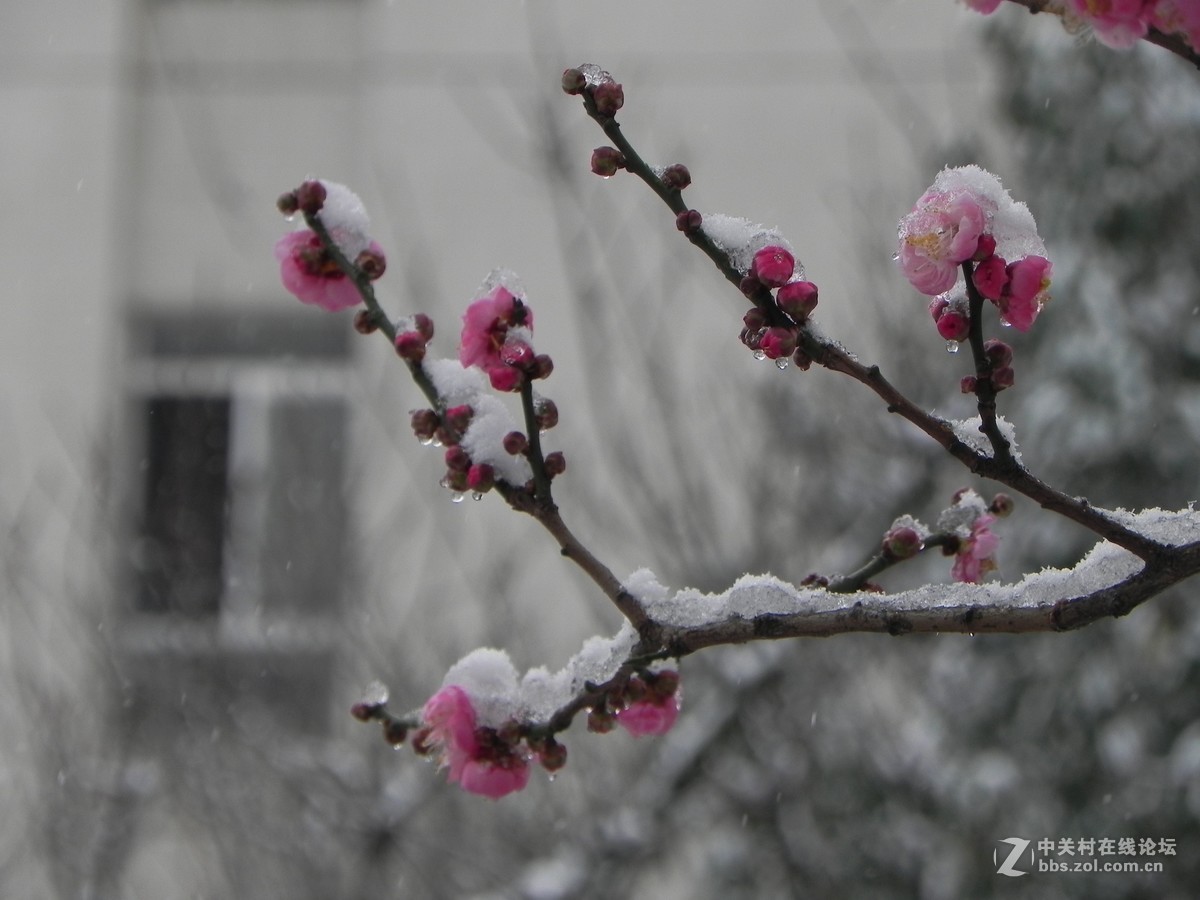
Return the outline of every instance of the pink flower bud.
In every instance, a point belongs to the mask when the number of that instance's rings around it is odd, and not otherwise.
[[[618,171],[625,168],[626,163],[623,154],[612,146],[603,146],[594,149],[591,159],[591,171],[595,174],[602,177],[612,177]]]
[[[677,190],[682,190],[689,186],[691,182],[691,178],[690,173],[686,166],[679,164],[674,164],[667,167],[662,174],[662,181],[666,187]]]
[[[943,297],[935,297],[929,304],[928,309],[935,323],[940,319],[942,315],[949,306],[949,301]]]
[[[587,721],[587,728],[589,732],[600,734],[605,734],[610,732],[616,727],[616,721],[612,714],[606,709],[602,707],[596,707],[589,710]]]
[[[753,331],[757,331],[763,329],[767,324],[767,317],[765,313],[757,307],[753,307],[743,316],[743,322],[746,328]]]
[[[999,300],[1009,279],[1005,261],[1002,257],[991,255],[976,266],[972,274],[972,280],[974,285],[985,298],[994,302]]]
[[[440,424],[439,416],[432,409],[422,409],[414,411],[411,415],[411,426],[414,433],[420,440],[427,441],[433,438]]]
[[[416,331],[407,331],[397,334],[395,341],[395,348],[398,355],[407,361],[418,363],[423,360],[426,354],[426,343],[424,337]]]
[[[972,259],[977,262],[982,262],[988,259],[995,253],[996,243],[994,236],[988,232],[980,235],[975,253]]]
[[[995,339],[990,339],[984,343],[984,352],[993,367],[1001,367],[1009,365],[1012,361],[1013,357],[1013,351],[1010,345],[1002,341]]]
[[[623,106],[624,98],[622,85],[612,81],[606,81],[594,87],[593,96],[597,112],[602,116],[613,117]]]
[[[495,472],[492,465],[484,463],[472,465],[467,471],[467,484],[470,489],[477,492],[488,492],[495,484]]]
[[[568,68],[563,72],[561,82],[562,90],[569,95],[578,95],[583,93],[587,83],[586,78],[583,72],[576,68]]]
[[[1014,508],[1014,503],[1012,498],[1008,495],[1004,493],[997,493],[989,506],[989,512],[999,518],[1004,518],[1009,516],[1012,512]]]
[[[802,347],[798,347],[792,357],[793,364],[801,371],[806,371],[811,367],[813,360],[809,355]]]
[[[780,287],[788,283],[794,273],[795,263],[793,255],[783,247],[772,245],[760,249],[754,256],[750,271],[762,284],[772,288]]]
[[[451,428],[460,434],[464,433],[472,420],[474,413],[473,408],[468,404],[463,404],[446,409],[444,416],[444,421],[447,427]]]
[[[534,359],[530,375],[534,379],[546,379],[553,373],[554,365],[552,358],[546,354],[538,354]]]
[[[976,376],[972,375],[966,375],[961,378],[960,383],[960,389],[963,394],[972,394],[976,392],[978,387],[978,380]]]
[[[816,285],[807,281],[792,281],[779,288],[776,294],[776,303],[780,309],[798,323],[804,322],[816,307],[818,300],[818,290]]]
[[[996,390],[1002,390],[1012,386],[1015,382],[1015,373],[1011,366],[1002,366],[994,369],[991,374],[991,380]]]
[[[503,392],[518,392],[525,381],[525,377],[519,369],[508,366],[499,365],[488,368],[487,373],[493,389]]]
[[[356,702],[351,708],[351,715],[357,720],[361,722],[368,722],[373,720],[378,717],[384,707],[380,704],[363,702]]]
[[[528,446],[528,441],[525,435],[518,431],[512,431],[505,435],[503,439],[503,446],[506,452],[514,456],[524,453]]]
[[[405,743],[408,730],[406,726],[401,720],[389,718],[383,722],[382,729],[384,740],[393,747],[401,747]]]
[[[373,245],[359,254],[354,261],[354,265],[367,276],[370,281],[378,280],[384,273],[386,269],[386,259],[379,245]]]
[[[356,312],[353,321],[353,326],[358,333],[365,335],[373,333],[379,328],[376,318],[369,310],[364,309]]]
[[[529,344],[520,340],[515,340],[510,337],[499,350],[499,359],[504,365],[514,367],[527,372],[534,366],[535,352]]]
[[[776,326],[767,328],[760,341],[759,348],[768,358],[773,359],[787,358],[795,351],[797,344],[797,335],[793,328]]]
[[[449,470],[456,472],[466,472],[471,466],[471,462],[470,455],[460,446],[456,445],[447,448],[444,455],[445,464]]]
[[[416,313],[413,318],[413,322],[415,330],[422,335],[426,342],[431,341],[434,336],[434,324],[432,319],[427,315],[423,313]]]
[[[968,316],[958,310],[947,309],[937,321],[936,326],[940,335],[948,341],[963,341],[968,337],[970,325]]]
[[[558,771],[565,766],[567,759],[567,748],[552,738],[547,738],[538,752],[538,759],[543,768],[550,772]]]
[[[754,298],[759,292],[763,286],[759,279],[752,274],[749,274],[742,278],[739,284],[739,288],[744,295],[748,298]]]
[[[562,474],[566,471],[565,455],[560,451],[555,451],[546,455],[544,460],[546,473],[551,479]]]
[[[535,403],[534,408],[535,420],[540,431],[546,431],[556,426],[559,420],[559,414],[558,409],[554,401],[548,398],[539,398]]]
[[[701,229],[703,218],[700,212],[694,209],[690,209],[678,214],[676,218],[676,229],[685,234],[695,234]]]
[[[288,216],[294,215],[299,209],[298,199],[295,191],[290,191],[279,196],[276,202],[276,206],[283,215]]]
[[[917,555],[923,546],[923,542],[918,532],[910,526],[893,527],[883,538],[882,547],[883,552],[886,557],[893,560],[903,560],[911,558]]]
[[[295,193],[298,209],[307,215],[315,215],[320,212],[326,198],[326,189],[320,181],[309,180],[302,183]]]

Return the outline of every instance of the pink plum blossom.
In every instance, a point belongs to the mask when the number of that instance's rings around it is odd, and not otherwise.
[[[1166,34],[1178,33],[1184,37],[1193,49],[1200,50],[1200,0],[1159,0],[1153,7],[1150,21],[1151,25]]]
[[[513,745],[503,740],[493,729],[477,727],[475,711],[466,692],[458,685],[448,685],[436,693],[424,706],[421,717],[428,732],[427,742],[431,749],[440,750],[442,764],[448,769],[448,782],[459,784],[466,791],[495,799],[524,788],[529,780],[528,760]]]
[[[523,379],[521,364],[525,360],[533,361],[534,353],[528,342],[510,333],[510,329],[521,328],[531,331],[533,326],[532,310],[503,285],[498,285],[486,295],[470,304],[464,315],[459,351],[459,360],[464,367],[477,366],[488,374],[494,388],[503,391],[517,390]]]
[[[284,235],[275,245],[274,252],[279,263],[282,283],[286,289],[304,303],[318,306],[329,311],[336,311],[360,304],[361,298],[355,285],[342,271],[322,245],[319,237],[312,230],[302,229]],[[382,258],[382,249],[372,241],[369,250]]]
[[[614,713],[617,723],[635,736],[657,736],[667,733],[677,720],[681,704],[678,675],[675,671],[661,672],[655,681],[649,685],[645,694]]]
[[[932,296],[948,291],[956,281],[959,264],[975,255],[981,236],[987,226],[987,214],[979,198],[967,189],[946,192],[931,189],[922,196],[912,211],[900,222],[899,233],[900,248],[897,258],[906,277],[917,290]]]
[[[1027,332],[1049,298],[1048,292],[1052,268],[1051,262],[1040,256],[1029,256],[1007,266],[1009,281],[998,303],[1003,317],[1018,331]]]
[[[970,536],[961,542],[952,569],[952,577],[959,582],[972,583],[980,583],[984,575],[996,568],[995,553],[999,546],[999,539],[988,527],[995,521],[995,516],[986,513],[977,517],[971,526]]]
[[[1130,47],[1147,34],[1155,5],[1155,0],[1067,0],[1067,7],[1092,27],[1098,40],[1111,48],[1121,49]]]
[[[791,278],[795,269],[795,260],[793,254],[783,247],[775,245],[768,245],[757,251],[754,255],[751,267],[751,272],[758,281],[770,288],[783,287]]]

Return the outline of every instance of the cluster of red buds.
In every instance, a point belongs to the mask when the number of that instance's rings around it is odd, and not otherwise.
[[[474,413],[471,406],[465,404],[448,408],[440,414],[432,409],[417,409],[411,415],[411,426],[416,437],[423,443],[443,446],[446,472],[441,482],[447,488],[459,494],[470,491],[481,495],[494,487],[496,474],[493,466],[487,463],[475,463],[461,443],[463,437],[471,423]]]
[[[603,696],[588,712],[587,728],[594,733],[611,732],[617,724],[636,736],[665,734],[673,725],[677,718],[680,706],[679,686],[680,682],[678,672],[671,670],[647,671],[632,676],[619,688],[606,691]]]
[[[960,387],[964,394],[976,393],[981,377],[989,380],[997,392],[1014,385],[1014,372],[1012,367],[1013,351],[1010,345],[1000,340],[990,339],[984,343],[984,352],[989,365],[989,373],[983,376],[968,375],[961,378]]]
[[[783,324],[771,324],[768,313],[757,306],[749,310],[744,317],[740,340],[760,357],[775,360],[782,368],[789,358],[801,369],[808,369],[812,361],[800,345],[800,330],[818,304],[818,288],[811,281],[793,280],[795,272],[795,258],[784,246],[768,245],[755,253],[749,271],[742,281],[741,288],[746,297],[753,297],[764,289],[774,291],[774,303],[785,319]]]

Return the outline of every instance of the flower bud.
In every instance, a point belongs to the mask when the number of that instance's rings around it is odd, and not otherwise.
[[[434,337],[434,324],[432,319],[427,315],[423,313],[418,313],[413,316],[413,326],[417,332],[421,334],[427,343]]]
[[[817,305],[818,297],[818,290],[815,284],[805,281],[792,281],[779,288],[776,294],[776,303],[780,309],[798,323],[805,321]]]
[[[1011,364],[1013,357],[1013,349],[1006,343],[996,339],[990,339],[983,344],[984,352],[992,366],[997,368],[1007,366]]]
[[[520,390],[525,380],[525,376],[519,369],[509,366],[497,366],[489,367],[487,373],[493,389],[503,392],[516,392]]]
[[[743,316],[743,323],[748,330],[754,331],[758,331],[766,327],[767,323],[767,317],[765,313],[757,307],[753,307]]]
[[[379,279],[384,273],[386,269],[386,258],[376,246],[362,251],[353,262],[355,266],[372,281]]]
[[[314,180],[307,180],[300,185],[295,194],[298,210],[307,215],[316,215],[322,209],[326,196],[326,189],[320,181]]]
[[[960,389],[963,394],[971,394],[975,393],[978,387],[978,380],[976,376],[972,375],[966,375],[961,378],[960,383]]]
[[[789,282],[794,272],[795,262],[793,255],[782,246],[770,245],[761,249],[754,255],[751,267],[751,272],[760,282],[768,287],[774,288],[781,287]]]
[[[368,722],[373,720],[378,717],[384,707],[380,704],[365,702],[358,702],[353,704],[350,711],[352,716],[357,720],[361,722]]]
[[[548,737],[538,751],[539,762],[547,771],[552,772],[558,771],[565,766],[567,759],[567,747]]]
[[[964,341],[969,334],[970,324],[968,316],[957,310],[947,309],[937,321],[936,326],[940,335],[948,341]]]
[[[505,435],[503,439],[503,446],[506,452],[514,456],[524,453],[528,446],[528,441],[525,435],[518,431],[512,431]]]
[[[612,177],[618,171],[625,168],[626,162],[622,153],[612,146],[603,146],[594,149],[591,159],[591,171],[595,174],[602,177]]]
[[[469,488],[466,471],[456,470],[448,470],[440,483],[440,485],[451,491],[459,494],[466,493]]]
[[[398,355],[407,361],[418,363],[423,360],[426,354],[426,342],[422,335],[414,331],[407,331],[397,334],[395,341],[395,348]]]
[[[596,707],[589,710],[587,721],[587,727],[588,731],[599,734],[603,734],[611,732],[616,727],[616,722],[615,718],[607,709],[600,707]]]
[[[797,347],[797,337],[795,329],[781,326],[768,327],[760,340],[759,348],[768,358],[773,360],[790,357]]]
[[[548,398],[539,398],[534,405],[535,420],[540,431],[546,431],[556,426],[559,420],[559,414],[558,409],[554,401]]]
[[[991,379],[994,386],[997,391],[1005,389],[1012,386],[1015,382],[1015,373],[1011,366],[1003,366],[993,369],[991,375]]]
[[[383,722],[382,729],[385,741],[394,747],[402,747],[407,738],[407,727],[401,720],[389,718]]]
[[[554,369],[554,364],[552,358],[546,354],[539,354],[534,357],[533,365],[530,372],[530,377],[534,379],[544,379],[549,377],[552,373]]]
[[[276,205],[280,212],[286,216],[293,216],[299,209],[299,204],[295,191],[290,191],[280,195],[277,199]]]
[[[1005,260],[1001,257],[992,255],[976,265],[972,273],[972,281],[977,290],[986,298],[994,302],[1000,300],[1004,289],[1009,280]]]
[[[988,233],[985,233],[980,235],[975,253],[972,258],[975,262],[982,262],[993,256],[996,248],[996,242],[994,236]]]
[[[893,560],[904,560],[916,556],[921,550],[923,542],[918,532],[910,526],[893,527],[884,537],[882,544],[882,550],[886,558]]]
[[[667,167],[662,174],[661,179],[666,187],[677,190],[682,190],[689,186],[691,182],[691,178],[690,173],[686,166],[679,164],[674,164]]]
[[[1008,494],[1002,493],[997,493],[993,498],[989,506],[989,512],[999,518],[1004,518],[1010,515],[1014,508],[1014,501]]]
[[[423,441],[432,440],[440,425],[440,420],[437,414],[431,409],[420,409],[412,412],[411,417],[411,423],[412,429],[417,438]]]
[[[748,298],[752,298],[756,296],[763,287],[762,283],[753,274],[749,274],[742,278],[739,284],[739,288],[744,295]]]
[[[747,328],[743,328],[739,336],[741,342],[751,350],[757,352],[760,348],[762,340],[765,334],[765,329],[752,330]]]
[[[358,333],[365,335],[373,333],[378,330],[378,326],[376,318],[368,309],[361,309],[356,312],[353,321],[353,326]]]
[[[622,85],[613,81],[605,81],[595,87],[592,94],[597,111],[601,116],[612,117],[623,107],[624,98]]]
[[[578,95],[583,93],[587,83],[586,78],[583,72],[576,68],[568,68],[563,72],[561,82],[562,90],[569,95]]]
[[[467,484],[471,490],[482,493],[489,491],[495,484],[495,472],[492,465],[484,463],[472,465],[467,471]]]
[[[469,454],[461,446],[455,445],[446,449],[444,456],[445,463],[448,469],[453,472],[461,472],[465,473],[471,466],[471,460]]]
[[[446,425],[460,434],[464,433],[471,423],[474,413],[473,408],[468,404],[457,405],[446,410],[443,418]]]
[[[677,692],[680,681],[679,672],[668,669],[657,672],[647,674],[647,680],[654,694],[663,699],[673,696]]]
[[[793,364],[801,371],[806,371],[811,367],[813,360],[802,347],[798,347],[792,357]]]
[[[535,352],[529,344],[520,340],[515,340],[511,338],[500,348],[499,357],[504,364],[527,372],[531,370],[535,363]]]
[[[546,455],[544,461],[546,474],[551,478],[563,474],[566,470],[565,455],[560,451],[555,451]]]
[[[694,234],[701,230],[703,218],[700,212],[694,209],[690,209],[678,214],[676,218],[676,228],[683,233],[689,235]]]

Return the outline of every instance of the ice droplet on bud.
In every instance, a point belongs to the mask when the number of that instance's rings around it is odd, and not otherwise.
[[[960,342],[951,340],[946,342],[946,350],[948,353],[955,354],[959,352],[960,348]]]
[[[380,680],[373,680],[364,690],[361,700],[364,704],[375,706],[381,706],[387,703],[389,696],[388,688]]]
[[[1000,325],[1005,328],[1012,328],[1012,323],[1002,316],[1000,319]]]
[[[435,441],[431,436],[427,438],[422,438],[419,442],[421,446],[430,446],[434,445]]]
[[[478,491],[472,491],[471,496],[472,500],[477,502],[483,500],[483,493]]]
[[[761,349],[755,351],[753,355],[756,360],[762,360],[766,358],[766,353]]]
[[[775,365],[778,369],[782,371],[787,369],[789,365],[789,359],[785,357],[783,358],[779,358],[775,360]]]
[[[462,503],[465,495],[461,492],[457,491],[453,491],[451,495],[451,501],[456,504]]]

